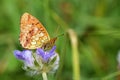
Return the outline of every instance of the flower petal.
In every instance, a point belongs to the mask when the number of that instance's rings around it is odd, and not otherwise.
[[[45,53],[43,49],[39,48],[36,50],[36,53],[42,57],[44,57]]]
[[[16,58],[21,60],[25,60],[25,59],[21,51],[17,50],[16,51],[15,49],[14,54]]]
[[[51,52],[46,52],[46,53],[43,59],[46,61],[48,61],[48,59],[50,59],[55,53],[56,52],[49,53]]]
[[[53,53],[55,51],[56,47],[57,46],[53,46],[51,50],[50,49],[49,53]]]
[[[14,53],[15,57],[21,60],[23,60],[24,64],[25,62],[25,67],[30,67],[34,66],[34,59],[32,55],[32,52],[30,50],[18,51],[20,50],[15,50]]]
[[[34,66],[34,59],[32,55],[32,52],[28,50],[24,50],[23,53],[25,55],[23,55],[25,59],[24,61],[26,66],[30,67]]]
[[[44,51],[44,50],[40,48],[36,50],[36,53],[40,56],[42,57],[42,61],[46,63],[46,61],[47,63],[51,56],[52,57],[55,53],[56,45],[55,47],[54,45],[50,51]]]

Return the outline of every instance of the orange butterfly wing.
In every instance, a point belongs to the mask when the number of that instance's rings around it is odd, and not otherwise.
[[[45,43],[51,43],[49,35],[44,27],[39,21],[40,20],[38,20],[34,17],[28,13],[24,13],[21,18],[20,29],[20,37],[19,41],[20,39],[20,44],[21,44],[23,48],[32,49],[34,49],[42,47],[43,43],[45,45],[48,45],[46,44]],[[48,44],[49,45],[51,44]]]

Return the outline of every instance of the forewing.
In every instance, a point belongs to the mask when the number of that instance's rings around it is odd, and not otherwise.
[[[49,34],[47,32],[43,25],[34,17],[28,13],[24,13],[22,17],[21,16],[20,31],[20,44],[21,44],[23,48],[32,49],[40,48],[43,44],[44,43],[50,40]]]

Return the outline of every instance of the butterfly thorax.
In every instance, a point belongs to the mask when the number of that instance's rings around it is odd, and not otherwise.
[[[43,44],[41,48],[45,50],[49,50],[50,49],[55,45],[55,40],[56,42],[57,38],[56,36],[55,38],[53,38],[48,41],[44,43]]]

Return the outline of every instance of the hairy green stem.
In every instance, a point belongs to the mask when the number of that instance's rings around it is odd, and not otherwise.
[[[43,72],[42,74],[43,80],[48,80],[47,77],[47,76],[46,72]]]

